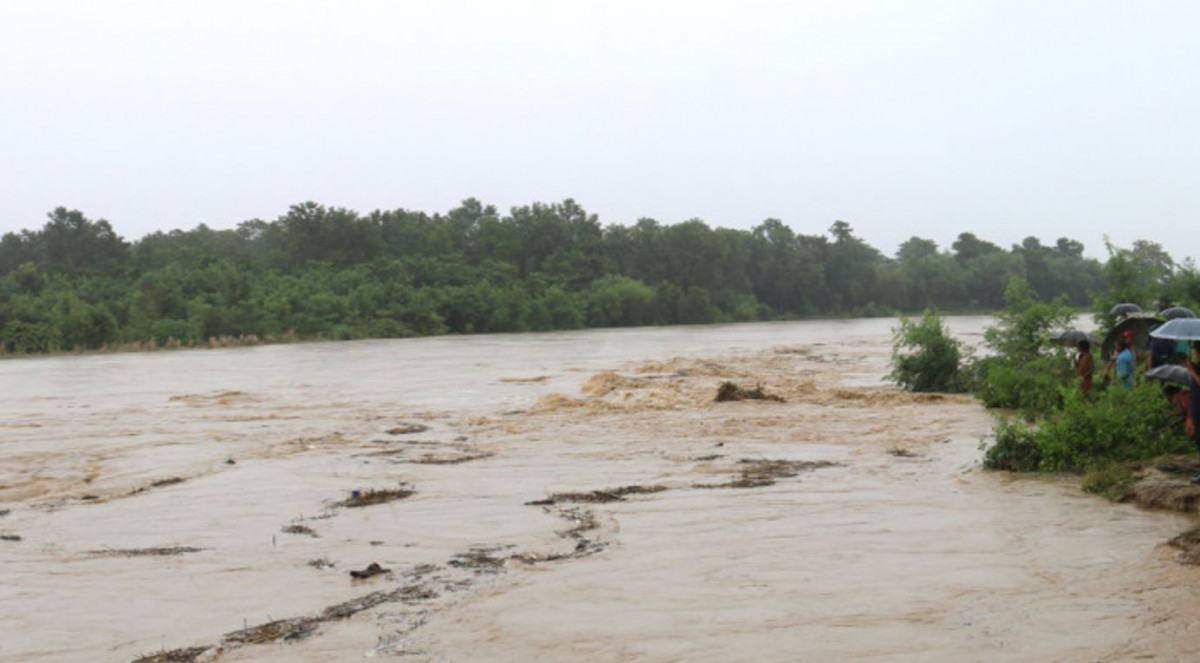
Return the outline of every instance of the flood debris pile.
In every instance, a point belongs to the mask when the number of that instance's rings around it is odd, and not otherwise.
[[[355,579],[365,579],[390,572],[390,569],[383,568],[382,566],[373,562],[365,568],[361,570],[350,570],[349,575]]]
[[[169,477],[163,479],[157,480],[145,486],[142,486],[131,491],[129,495],[135,495],[143,493],[149,490],[173,485],[181,483],[186,480],[181,477]],[[84,498],[91,497],[97,499],[95,496],[84,496]]]
[[[751,400],[762,400],[778,402],[786,402],[783,397],[775,394],[771,394],[764,391],[761,383],[756,383],[754,388],[748,389],[730,381],[724,381],[718,387],[715,402],[721,402]]]
[[[427,453],[418,458],[409,459],[401,462],[405,462],[413,464],[436,465],[453,465],[488,458],[494,455],[490,452],[479,452],[458,451],[440,455],[432,453]]]
[[[416,493],[411,487],[403,485],[401,487],[389,489],[370,489],[352,494],[349,498],[335,503],[334,506],[352,508],[362,507],[399,500],[407,498]]]
[[[543,506],[549,506],[561,503],[603,503],[621,501],[628,495],[639,494],[651,494],[666,491],[667,487],[660,485],[631,485],[610,489],[605,489],[582,492],[572,492],[556,493],[544,499],[527,502],[526,505]]]
[[[498,573],[503,568],[506,558],[494,555],[502,549],[498,547],[474,547],[466,552],[455,555],[448,563],[452,567],[472,570],[476,573]]]
[[[804,472],[838,465],[829,461],[806,461],[771,459],[740,459],[737,465],[739,475],[736,479],[720,484],[700,484],[695,487],[702,488],[755,488],[769,486],[775,484],[778,479],[795,477]]]
[[[386,433],[390,435],[403,435],[414,434],[428,431],[430,427],[420,424],[406,423],[387,430]]]
[[[346,619],[358,613],[383,604],[396,602],[415,603],[437,598],[439,594],[430,588],[418,585],[407,585],[391,591],[378,591],[326,608],[316,615],[277,620],[245,628],[225,634],[217,645],[189,647],[156,653],[135,659],[132,663],[196,663],[201,657],[248,645],[293,642],[301,640],[315,634],[322,623]]]
[[[102,556],[129,557],[173,556],[204,551],[205,548],[194,547],[190,546],[174,546],[172,547],[155,547],[124,549],[105,549],[88,551],[89,554]]]
[[[209,647],[191,647],[165,651],[141,657],[132,662],[134,663],[193,663],[202,655],[209,651]]]
[[[607,542],[588,536],[588,533],[598,529],[599,522],[594,512],[584,507],[559,507],[553,507],[557,515],[573,525],[568,529],[557,532],[558,536],[573,542],[573,548],[567,552],[551,553],[524,552],[512,555],[512,559],[529,565],[571,559],[576,559],[599,553],[608,548]]]

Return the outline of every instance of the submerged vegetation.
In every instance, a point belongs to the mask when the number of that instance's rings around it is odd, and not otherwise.
[[[62,207],[51,212],[45,226],[0,237],[0,344],[8,354],[106,348],[149,349],[188,346],[226,346],[314,338],[337,339],[783,319],[822,315],[889,315],[896,311],[997,309],[1012,278],[1022,277],[1042,302],[1063,294],[1071,306],[1085,306],[1093,295],[1108,296],[1106,269],[1118,277],[1150,261],[1168,262],[1177,304],[1200,296],[1200,280],[1189,266],[1178,270],[1162,250],[1112,254],[1107,265],[1083,256],[1083,245],[1064,237],[1047,246],[1032,236],[1007,249],[965,232],[946,250],[927,238],[912,237],[890,258],[854,234],[850,225],[838,220],[825,233],[803,234],[772,218],[748,230],[711,227],[697,218],[669,225],[645,217],[630,225],[605,225],[574,201],[513,207],[506,215],[471,198],[443,215],[400,209],[366,213],[308,203],[295,205],[273,221],[249,220],[228,231],[201,226],[187,231],[156,232],[130,243],[108,223]],[[1146,287],[1134,277],[1118,282],[1122,289]]]

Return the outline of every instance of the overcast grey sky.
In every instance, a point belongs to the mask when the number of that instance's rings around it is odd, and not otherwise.
[[[1032,234],[1049,244],[1062,235],[1083,241],[1090,255],[1103,255],[1102,234],[1125,246],[1139,237],[1161,242],[1175,257],[1200,256],[1200,2],[945,0],[765,2],[644,1],[212,1],[206,2],[2,0],[0,15],[0,233],[43,225],[46,212],[61,204],[110,221],[125,238],[202,223],[227,229],[248,218],[273,219],[305,199],[364,211],[390,207],[444,212],[471,195],[500,207],[573,197],[605,223],[629,224],[646,215],[668,224],[699,216],[713,226],[749,228],[772,216],[805,233],[823,233],[836,218],[848,221],[860,236],[889,254],[909,235],[929,236],[945,248],[964,230],[1006,246]]]

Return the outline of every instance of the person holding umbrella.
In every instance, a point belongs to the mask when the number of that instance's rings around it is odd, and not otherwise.
[[[1076,374],[1079,381],[1079,386],[1085,400],[1091,401],[1091,394],[1093,383],[1095,364],[1094,359],[1090,350],[1090,342],[1087,340],[1081,340],[1078,345],[1079,354],[1075,362]]]

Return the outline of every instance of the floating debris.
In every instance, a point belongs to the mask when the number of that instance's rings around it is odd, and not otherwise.
[[[632,494],[650,494],[665,491],[667,487],[659,485],[646,486],[642,485],[632,485],[613,489],[597,490],[586,492],[559,493],[553,494],[546,499],[527,502],[526,505],[543,506],[548,506],[560,503],[604,503],[624,500],[624,496]]]
[[[506,559],[492,555],[500,549],[497,548],[472,548],[468,552],[455,555],[448,563],[451,567],[472,569],[479,573],[497,573],[503,566]]]
[[[419,433],[429,430],[429,427],[421,424],[404,424],[390,429],[385,432],[390,435],[403,435]]]
[[[394,602],[412,603],[436,598],[438,594],[430,589],[416,585],[410,585],[391,591],[379,591],[326,608],[315,616],[278,620],[232,632],[225,635],[220,645],[214,647],[204,646],[173,650],[136,659],[133,663],[195,663],[200,656],[213,649],[222,649],[224,645],[236,646],[298,641],[314,634],[321,623],[348,618],[360,612],[385,603]]]
[[[18,542],[23,540],[20,535],[10,534],[0,534],[0,541]]]
[[[797,476],[800,472],[813,470],[838,465],[828,461],[803,461],[760,459],[743,459],[738,462],[740,470],[739,478],[723,484],[700,484],[695,487],[702,488],[755,488],[773,485],[779,478],[788,478]]]
[[[333,568],[337,565],[335,563],[326,558],[318,558],[307,561],[307,565],[314,568],[321,570],[329,568]]]
[[[11,509],[0,509],[0,517],[8,516],[11,512]]]
[[[336,503],[334,506],[353,508],[379,504],[407,498],[416,493],[413,489],[404,487],[393,489],[374,489],[358,492],[347,499]]]
[[[711,455],[699,456],[691,459],[692,461],[697,462],[706,462],[716,460],[724,456],[721,454],[709,454]]]
[[[273,621],[226,634],[225,641],[236,644],[260,644],[301,640],[313,634],[316,630],[320,620],[314,616]]]
[[[431,454],[426,454],[423,457],[400,462],[405,462],[413,464],[448,465],[459,464],[487,458],[495,455],[490,452],[481,452],[473,454],[466,453],[457,455],[439,456]]]
[[[501,383],[538,383],[547,381],[551,377],[546,375],[541,375],[541,376],[522,378],[501,378],[497,381]]]
[[[918,457],[918,454],[907,449],[895,446],[887,449],[887,453],[893,456],[907,458]]]
[[[382,567],[377,563],[373,562],[364,569],[360,570],[353,570],[348,573],[352,578],[359,579],[366,579],[371,577],[389,572],[390,570]]]
[[[139,494],[151,489],[159,488],[177,484],[184,482],[186,479],[179,477],[171,477],[155,481],[145,486],[140,487],[130,492],[129,495],[134,495]]]
[[[773,394],[766,393],[763,389],[761,383],[757,384],[753,389],[747,389],[736,384],[730,381],[725,381],[719,385],[715,401],[718,402],[752,400],[764,400],[778,402],[786,402],[783,397]]]
[[[193,647],[191,648],[184,648],[165,651],[135,659],[134,663],[195,663],[197,658],[208,651],[209,647]]]
[[[125,557],[164,556],[173,556],[204,551],[206,549],[197,547],[185,546],[177,546],[173,547],[158,547],[127,549],[108,549],[88,551],[89,554],[106,556]]]
[[[311,528],[307,526],[299,524],[294,524],[281,528],[282,533],[305,535],[315,538],[320,538],[318,534]]]

